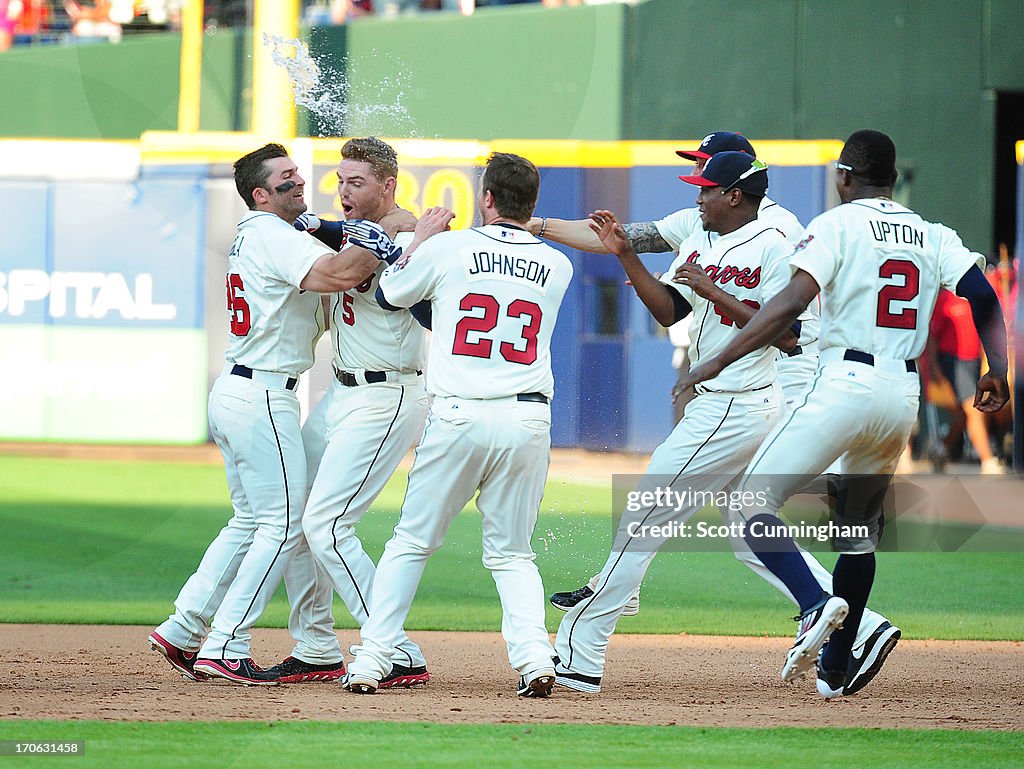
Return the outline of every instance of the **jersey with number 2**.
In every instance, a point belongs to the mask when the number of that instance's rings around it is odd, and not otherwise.
[[[495,224],[465,230],[440,233],[425,241],[412,255],[404,256],[384,272],[379,284],[386,301],[406,308],[425,298],[432,301],[433,331],[427,369],[427,391],[435,395],[484,400],[537,391],[551,398],[553,391],[550,342],[560,306],[574,271],[568,257],[522,229]]]
[[[984,257],[968,250],[953,230],[939,223],[928,222],[904,206],[884,198],[868,198],[845,203],[814,218],[791,258],[791,268],[804,270],[814,278],[823,292],[825,308],[820,348],[836,347],[853,349],[883,357],[907,360],[918,358],[924,351],[930,320],[940,287],[952,290],[974,263],[984,267]]]

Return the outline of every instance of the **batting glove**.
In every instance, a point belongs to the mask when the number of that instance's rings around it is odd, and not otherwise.
[[[302,213],[295,221],[293,225],[295,229],[312,233],[321,227],[321,221],[316,215],[309,213]]]
[[[376,223],[366,220],[347,220],[342,224],[347,243],[361,247],[371,251],[381,260],[391,264],[402,254],[402,248],[395,245],[382,227]]]

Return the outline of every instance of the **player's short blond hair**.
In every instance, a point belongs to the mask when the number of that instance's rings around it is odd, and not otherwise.
[[[341,150],[341,159],[359,161],[368,163],[378,181],[382,182],[389,177],[398,177],[398,164],[396,151],[387,143],[375,137],[368,137],[351,139],[344,144]]]

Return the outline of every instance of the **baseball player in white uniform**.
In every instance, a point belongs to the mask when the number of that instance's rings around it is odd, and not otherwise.
[[[701,187],[697,200],[702,229],[682,241],[678,256],[660,282],[647,271],[612,213],[600,210],[590,216],[606,248],[617,256],[641,299],[658,322],[667,327],[692,311],[690,356],[692,366],[723,347],[757,310],[785,285],[792,246],[778,229],[761,221],[756,214],[768,185],[767,167],[747,153],[726,150],[709,159],[701,175],[680,178]],[[699,389],[670,436],[657,448],[636,493],[691,489],[714,495],[731,492],[748,460],[778,419],[783,401],[777,382],[773,347],[761,346]],[[707,502],[689,499],[673,505],[658,499],[624,511],[613,546],[592,594],[570,609],[559,626],[556,643],[556,683],[578,691],[597,693],[600,689],[607,644],[625,604],[635,594],[658,549],[667,541],[666,527],[682,525]],[[785,350],[797,346],[796,330],[788,330],[776,342]]]
[[[539,173],[531,162],[513,154],[495,153],[488,159],[478,202],[484,226],[435,236],[383,273],[377,297],[384,307],[408,307],[430,298],[435,321],[427,372],[427,389],[434,397],[421,442],[417,448],[400,519],[378,565],[368,617],[345,684],[351,692],[373,693],[390,671],[397,642],[428,557],[440,547],[449,524],[476,492],[483,521],[483,562],[494,578],[503,611],[502,631],[511,665],[520,675],[516,693],[525,697],[547,697],[554,685],[553,652],[544,623],[544,592],[531,543],[550,458],[550,400],[553,394],[550,343],[558,312],[573,272],[568,258],[524,230],[539,193]],[[416,232],[439,217],[446,222],[451,212],[431,208],[423,216]]]
[[[818,339],[820,331],[820,302],[816,296],[799,317],[799,341],[797,347],[789,351],[775,350],[778,381],[782,391],[784,410],[791,410],[809,385],[817,365]],[[694,234],[702,232],[701,211],[694,206],[674,212],[656,222],[625,224],[621,227],[636,253],[680,252],[683,243]],[[581,250],[607,253],[607,248],[589,226],[589,220],[570,221],[532,218],[530,226],[532,232],[540,232],[543,225],[545,237]],[[866,608],[858,632],[854,649],[859,653],[850,659],[866,659],[866,652],[877,646],[884,651],[880,658],[873,658],[879,668],[902,632],[879,613]],[[695,162],[695,173],[699,175],[710,158],[719,152],[738,151],[756,157],[754,149],[746,138],[736,132],[720,131],[706,135],[696,150],[679,150],[676,155]],[[794,214],[765,195],[761,200],[757,215],[758,221],[779,230],[791,244],[797,245],[803,233],[803,227]],[[733,539],[736,558],[796,604],[796,599],[784,584],[752,553],[743,539]],[[586,586],[570,591],[556,593],[551,596],[551,604],[564,611],[593,594],[599,575],[595,575]],[[812,554],[802,551],[809,567],[825,590],[831,591],[831,575]],[[639,609],[639,590],[626,604],[622,616],[636,615]],[[739,520],[737,511],[720,507],[726,524]],[[839,473],[839,459],[823,473],[829,477]],[[718,237],[717,233],[706,231],[705,236],[711,243]],[[677,388],[673,395],[678,398],[683,391]]]
[[[236,188],[250,210],[242,218],[229,256],[226,283],[230,332],[224,371],[214,384],[209,401],[209,425],[225,461],[233,515],[206,552],[195,574],[187,581],[175,602],[175,612],[149,636],[150,643],[186,678],[218,677],[244,684],[272,684],[250,657],[250,630],[265,608],[301,535],[301,516],[306,497],[306,463],[299,423],[299,405],[295,392],[298,376],[312,365],[314,344],[324,327],[320,293],[354,288],[374,272],[382,257],[395,255],[394,246],[378,226],[357,222],[348,232],[350,240],[363,246],[339,254],[291,225],[305,209],[302,196],[305,183],[283,146],[271,143],[234,163]]]
[[[344,665],[325,666],[342,657],[330,612],[335,589],[360,627],[366,622],[375,566],[364,550],[355,528],[422,430],[428,402],[422,378],[424,329],[408,310],[386,311],[376,302],[375,293],[386,264],[381,262],[376,271],[354,288],[331,296],[331,326],[334,378],[331,388],[307,418],[302,431],[306,451],[310,490],[302,520],[308,547],[302,542],[284,576],[291,607],[289,627],[297,642],[291,656],[266,672],[279,675],[280,682],[316,681],[343,676]],[[346,218],[373,221],[388,227],[395,216],[400,217],[394,226],[415,227],[415,217],[395,204],[398,163],[394,148],[374,136],[349,140],[343,145],[338,170],[339,197]],[[421,650],[403,633],[397,645],[391,673],[380,682],[381,689],[425,684],[430,679]],[[296,223],[331,246],[342,247],[342,222],[326,222],[305,213]],[[406,246],[412,241],[412,231],[395,235],[396,245]],[[429,325],[429,302],[420,314],[420,321]]]
[[[998,411],[1008,400],[1006,334],[998,299],[980,269],[985,258],[968,250],[950,227],[928,222],[890,198],[897,175],[894,143],[882,132],[863,130],[850,135],[836,165],[836,186],[843,204],[813,219],[791,260],[794,275],[788,286],[715,356],[690,372],[687,384],[709,382],[783,331],[809,300],[822,291],[827,309],[821,340],[822,350],[815,379],[795,410],[779,424],[756,453],[744,477],[744,488],[766,491],[767,500],[762,517],[770,520],[801,479],[816,474],[842,454],[846,503],[837,510],[837,525],[866,525],[869,535],[839,534],[834,543],[841,553],[834,572],[834,601],[850,604],[846,627],[833,633],[819,657],[818,651],[829,634],[818,615],[826,612],[818,584],[790,547],[769,554],[767,562],[797,597],[806,618],[782,670],[783,679],[791,680],[817,664],[817,691],[827,698],[853,693],[848,667],[854,632],[874,580],[876,547],[883,523],[880,497],[872,493],[887,487],[917,415],[920,388],[915,361],[924,351],[930,318],[941,286],[968,298],[991,368],[978,381],[975,407],[987,412]]]

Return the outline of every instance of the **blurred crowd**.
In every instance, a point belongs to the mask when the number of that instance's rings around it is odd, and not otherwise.
[[[447,11],[471,14],[477,9],[516,5],[537,5],[545,7],[596,5],[618,2],[635,2],[635,0],[315,0],[304,3],[303,22],[310,25],[342,24],[356,18],[368,16],[392,16],[431,11]]]
[[[118,42],[126,34],[180,29],[181,0],[0,0],[0,51],[18,45],[100,41]]]
[[[0,51],[16,45],[102,41],[116,42],[126,35],[180,29],[182,0],[0,0]],[[388,16],[433,11],[446,11],[470,14],[481,8],[526,4],[550,7],[593,5],[636,0],[302,0],[302,23],[313,26],[345,23],[356,18],[368,16]],[[247,24],[251,0],[209,0],[203,4],[206,27],[243,26]]]

